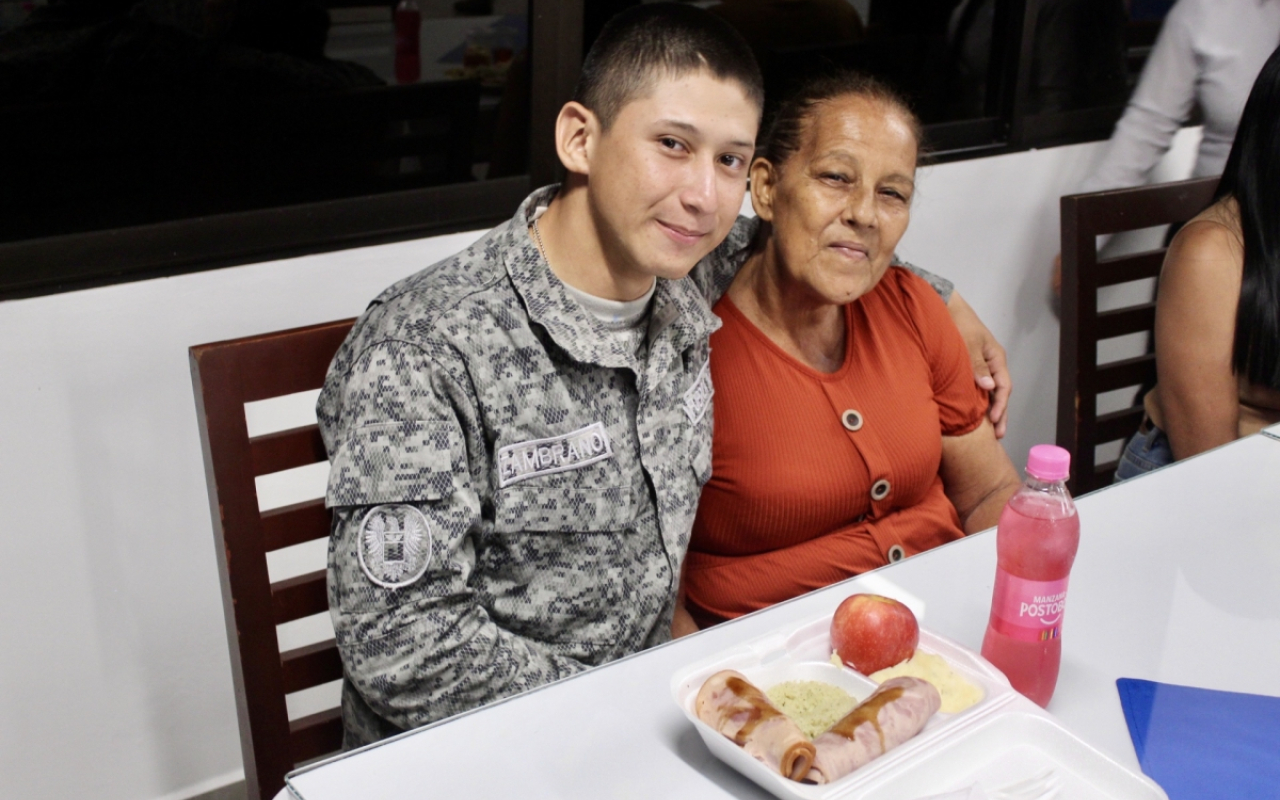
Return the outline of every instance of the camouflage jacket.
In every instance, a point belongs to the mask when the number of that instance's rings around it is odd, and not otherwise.
[[[625,347],[567,294],[529,237],[529,219],[556,191],[549,186],[530,195],[513,218],[462,252],[392,286],[371,304],[335,357],[316,411],[331,463],[327,502],[336,516],[329,549],[328,593],[344,670],[343,712],[347,747],[364,744],[572,674],[668,640],[679,574],[701,488],[710,476],[712,413],[708,337],[721,324],[709,309],[731,283],[757,229],[755,219],[741,219],[720,247],[696,266],[689,279],[658,282],[640,347]]]
[[[659,281],[649,310],[647,334],[637,348],[626,348],[567,294],[528,236],[530,214],[554,195],[551,187],[534,192],[513,217],[464,251],[390,287],[370,305],[336,355],[316,410],[332,464],[326,503],[336,512],[329,552],[328,598],[347,677],[343,703],[348,746],[364,743],[540,685],[667,640],[679,573],[701,487],[710,476],[711,411],[707,337],[720,325],[708,306],[709,295],[722,293],[737,267],[714,253],[699,266],[698,280]]]

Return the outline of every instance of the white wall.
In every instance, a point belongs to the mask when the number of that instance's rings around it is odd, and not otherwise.
[[[1008,351],[1015,385],[1005,446],[1016,466],[1022,468],[1031,445],[1055,441],[1058,321],[1049,304],[1051,262],[1060,249],[1059,198],[1076,190],[1102,152],[1102,142],[951,163],[923,169],[918,177],[911,223],[898,252],[905,259],[950,278]],[[1181,130],[1167,156],[1153,172],[1153,182],[1189,178],[1199,139],[1199,129]],[[1108,253],[1142,241],[1158,247],[1160,234],[1116,237],[1108,247]]]
[[[241,778],[238,736],[201,456],[186,351],[189,345],[352,316],[387,284],[465,246],[476,234],[461,234],[24,300],[0,303],[0,520],[5,554],[0,570],[0,797],[135,800],[187,797]],[[1100,145],[1082,145],[933,167],[922,175],[912,225],[900,250],[907,258],[952,278],[1010,351],[1016,384],[1008,447],[1017,462],[1034,442],[1053,440],[1057,324],[1046,304],[1048,265],[1057,249],[1057,196],[1074,188],[1098,154]],[[1182,136],[1169,168],[1187,174],[1195,136]]]

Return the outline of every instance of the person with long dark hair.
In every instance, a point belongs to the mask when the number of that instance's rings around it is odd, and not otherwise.
[[[1156,341],[1158,384],[1145,396],[1146,420],[1123,454],[1116,476],[1119,481],[1226,443],[1280,421],[1280,142],[1274,134],[1280,127],[1280,52],[1277,48],[1263,66],[1249,96],[1213,204],[1184,227],[1172,241],[1163,266],[1157,300]]]

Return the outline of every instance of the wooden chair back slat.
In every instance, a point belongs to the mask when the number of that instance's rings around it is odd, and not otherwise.
[[[351,328],[353,319],[191,347],[190,356],[233,676],[248,796],[252,800],[268,800],[284,787],[284,776],[297,765],[339,750],[342,738],[340,709],[332,708],[290,722],[286,694],[341,678],[341,665],[333,640],[281,653],[275,625],[328,611],[324,571],[320,570],[271,584],[266,553],[329,536],[330,516],[320,499],[261,513],[255,477],[326,460],[314,425],[249,439],[244,404],[314,390],[322,385],[331,359]]]
[[[286,693],[291,693],[327,683],[342,678],[342,667],[334,638],[325,641],[294,649],[281,654],[281,661]]]
[[[326,575],[325,570],[317,570],[271,584],[271,607],[275,624],[281,624],[328,611]]]
[[[1158,276],[1163,263],[1164,249],[1160,249],[1104,260],[1098,262],[1098,287],[1116,285]]]
[[[1080,495],[1111,482],[1116,462],[1096,463],[1096,447],[1132,436],[1142,418],[1141,396],[1127,406],[1098,416],[1098,394],[1132,387],[1136,397],[1139,387],[1155,382],[1155,356],[1147,355],[1098,364],[1098,341],[1128,334],[1154,331],[1155,304],[1147,301],[1099,313],[1097,289],[1158,276],[1166,248],[1099,261],[1096,244],[1098,236],[1185,222],[1208,206],[1217,187],[1217,177],[1174,183],[1062,197],[1061,206],[1062,272],[1061,333],[1059,356],[1057,443],[1072,454],[1071,492]]]
[[[301,502],[264,512],[261,517],[262,532],[265,549],[269,552],[328,536],[331,516],[322,499]]]
[[[1155,379],[1156,371],[1154,355],[1146,355],[1112,362],[1096,370],[1094,385],[1096,394],[1144,384]]]
[[[294,720],[290,725],[290,733],[288,745],[293,763],[302,764],[340,749],[342,745],[343,733],[340,708],[334,708]],[[283,775],[281,775],[281,787],[283,788]]]
[[[1103,486],[1108,485],[1113,482],[1115,473],[1119,464],[1118,460],[1112,460],[1104,463],[1095,465],[1093,469],[1093,479],[1098,486]]]
[[[312,464],[326,460],[326,451],[318,428],[315,424],[253,438],[250,442],[253,473],[256,477]]]
[[[1085,198],[1078,215],[1079,226],[1097,236],[1160,226],[1189,220],[1209,205],[1217,185],[1217,177],[1211,177],[1070,196],[1076,198]]]
[[[334,355],[354,323],[352,319],[306,328],[266,334],[248,339],[201,346],[207,348],[238,346],[244,349],[237,353],[242,382],[241,389],[242,404],[318,389],[323,385],[323,378]],[[319,382],[314,379],[317,374],[321,376]]]
[[[1140,407],[1132,407],[1118,411],[1098,415],[1095,425],[1096,438],[1100,441],[1112,441],[1129,436],[1137,430],[1144,416],[1143,411]]]
[[[1155,316],[1155,303],[1151,302],[1136,306],[1105,312],[1100,312],[1097,317],[1097,338],[1101,340],[1138,332],[1150,331],[1154,328]]]

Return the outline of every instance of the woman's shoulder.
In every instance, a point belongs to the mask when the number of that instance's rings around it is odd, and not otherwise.
[[[916,341],[925,351],[933,349],[929,345],[941,330],[953,327],[946,305],[934,287],[926,280],[903,266],[894,265],[889,268],[873,290],[860,299],[870,322],[882,331],[897,330]]]
[[[1229,197],[1216,202],[1191,220],[1179,231],[1170,244],[1164,266],[1166,272],[1187,269],[1225,274],[1239,273],[1242,267],[1244,255],[1238,208],[1234,199]]]
[[[945,309],[945,303],[935,287],[928,281],[904,265],[896,264],[890,266],[876,287],[876,293],[883,295],[886,299],[891,298],[907,303],[914,314],[920,304]]]

